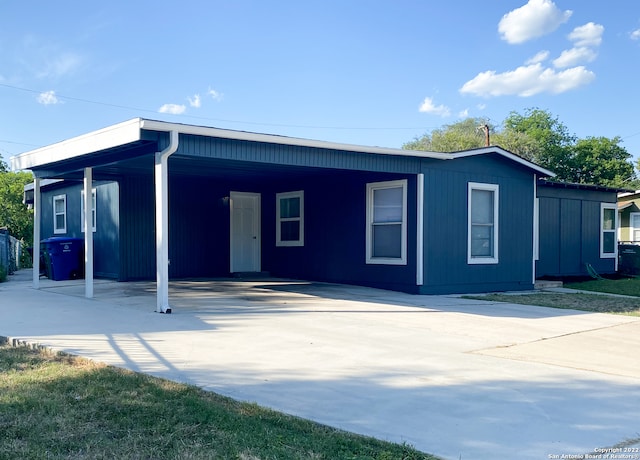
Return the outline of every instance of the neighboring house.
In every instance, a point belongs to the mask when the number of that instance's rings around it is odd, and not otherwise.
[[[167,308],[166,289],[169,278],[226,276],[239,272],[268,272],[274,276],[364,285],[413,293],[433,294],[532,289],[535,279],[536,197],[537,179],[554,174],[497,146],[450,154],[358,146],[139,119],[133,120],[12,158],[13,169],[31,169],[36,177],[36,221],[41,220],[41,238],[56,235],[81,236],[81,190],[95,189],[95,233],[85,235],[94,247],[95,273],[123,281],[157,278],[159,312]],[[41,188],[40,183],[45,177],[65,180]]]
[[[600,274],[616,273],[617,268],[618,249],[617,242],[617,194],[621,189],[598,186],[538,180],[538,188],[540,229],[538,259],[536,263],[536,274],[537,278],[548,277],[552,278],[589,275],[588,265]]]
[[[618,239],[620,243],[640,244],[640,191],[626,192],[618,194],[618,206],[619,226]]]

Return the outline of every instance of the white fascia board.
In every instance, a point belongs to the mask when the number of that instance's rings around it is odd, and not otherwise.
[[[41,179],[40,182],[40,187],[43,188],[49,185],[65,181],[62,179]],[[34,182],[30,183],[29,183],[24,186],[24,191],[29,191],[34,189]]]
[[[10,159],[12,171],[26,170],[45,165],[78,157],[102,150],[141,140],[140,119],[136,118],[73,138],[54,144],[20,154]]]
[[[539,173],[544,176],[551,177],[556,177],[555,173],[514,154],[499,147],[486,147],[483,148],[460,152],[450,154],[452,158],[461,158],[471,156],[493,153],[496,153],[512,160],[538,172]]]
[[[637,191],[629,192],[622,192],[617,194],[618,198],[623,198],[631,196],[640,194],[640,190],[635,190]]]
[[[450,159],[451,155],[446,153],[417,151],[379,147],[365,146],[289,137],[276,135],[256,133],[200,126],[189,125],[142,119],[141,124],[141,129],[153,131],[177,131],[183,134],[239,140],[296,146],[348,151],[365,153],[416,157],[438,159]]]

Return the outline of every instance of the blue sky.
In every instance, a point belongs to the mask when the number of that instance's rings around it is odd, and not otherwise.
[[[640,158],[640,122],[636,112],[640,101],[640,3],[626,1],[508,0],[481,2],[466,0],[429,1],[407,0],[381,1],[350,0],[292,1],[225,0],[166,2],[112,0],[108,2],[23,0],[0,2],[0,153],[6,162],[13,155],[136,117],[366,145],[396,147],[433,129],[470,117],[485,117],[498,125],[510,111],[536,107],[552,112],[577,136],[620,136],[629,153]]]

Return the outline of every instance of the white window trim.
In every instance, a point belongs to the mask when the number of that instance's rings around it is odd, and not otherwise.
[[[54,234],[67,234],[67,219],[66,194],[61,195],[57,195],[53,197],[53,224]],[[63,212],[59,213],[56,212],[56,202],[60,200],[64,202],[63,206],[64,208]],[[57,228],[57,216],[62,214],[63,218],[64,224],[63,228]]]
[[[407,265],[407,185],[408,181],[405,179],[400,180],[370,183],[366,184],[366,264],[403,265]],[[401,232],[401,256],[397,258],[372,257],[372,244],[373,208],[374,204],[373,199],[375,190],[390,188],[397,188],[402,187],[402,209]]]
[[[494,184],[469,182],[467,199],[468,203],[468,221],[467,264],[499,264],[499,184]],[[493,246],[494,250],[493,257],[486,257],[472,256],[471,251],[472,244],[471,237],[472,233],[471,208],[472,203],[471,196],[473,190],[484,190],[494,192],[494,201]]]
[[[304,190],[280,193],[276,193],[276,246],[304,246]],[[281,199],[287,199],[290,198],[300,198],[300,216],[293,218],[281,218],[280,211]],[[281,238],[281,222],[294,221],[300,222],[299,223],[300,236],[298,240],[293,240],[283,241]]]
[[[96,205],[97,207],[97,193],[96,188],[92,188],[92,230],[95,234],[96,231],[97,219]],[[83,234],[85,230],[84,201],[84,190],[81,190],[81,210],[80,214],[81,218],[81,231]]]
[[[618,218],[617,205],[614,203],[601,203],[600,222],[600,258],[617,258],[618,253],[617,244],[617,236]],[[614,249],[613,253],[604,253],[604,236],[605,232],[609,232],[613,233],[615,239],[614,245]],[[614,229],[610,230],[603,230],[604,218],[604,210],[613,210],[615,222],[614,223]]]
[[[630,213],[629,214],[629,241],[636,243],[636,242],[640,242],[640,240],[636,241],[634,238],[635,230],[637,228],[633,226],[634,216],[640,216],[640,212],[632,212]],[[618,219],[620,219],[621,213],[618,213]],[[640,226],[638,229],[640,230]]]

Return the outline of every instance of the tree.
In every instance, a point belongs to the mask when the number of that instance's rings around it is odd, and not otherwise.
[[[547,111],[536,108],[528,108],[523,115],[512,110],[503,122],[500,130],[490,125],[491,145],[498,145],[509,151],[556,173],[555,180],[568,182],[626,188],[637,188],[640,183],[636,177],[630,153],[624,148],[620,146],[621,138],[591,137],[580,139],[570,133],[568,129],[562,122]],[[487,122],[482,118],[469,118],[454,124],[444,126],[413,140],[402,147],[407,149],[452,152],[485,146],[484,133],[476,129]]]
[[[32,174],[25,172],[0,172],[0,227],[7,227],[11,235],[18,239],[24,240],[26,244],[30,245],[32,240],[33,230],[33,213],[23,202],[23,194],[24,186],[33,181]]]
[[[604,137],[588,137],[584,139],[579,139],[573,147],[573,161],[575,166],[573,177],[569,178],[572,182],[590,184],[595,184],[619,188],[630,187],[636,178],[634,167],[631,161],[631,154],[624,148],[620,146],[621,139],[617,136],[612,139]]]
[[[514,152],[556,173],[561,181],[572,177],[572,172],[575,167],[571,149],[577,138],[568,132],[567,127],[547,111],[536,108],[530,108],[525,110],[524,116],[512,110],[503,123],[505,136],[513,138],[524,135],[529,141],[525,143],[529,149],[526,153],[517,151]]]
[[[434,130],[429,134],[414,138],[414,140],[403,145],[403,149],[439,152],[453,152],[477,148],[485,146],[485,135],[481,127],[485,125],[489,126],[490,131],[496,129],[483,118],[468,118],[453,124],[445,125],[439,129]]]

